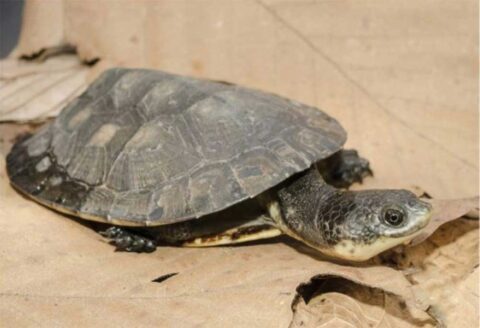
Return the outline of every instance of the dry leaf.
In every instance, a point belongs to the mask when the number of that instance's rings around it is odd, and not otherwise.
[[[19,122],[40,121],[57,115],[61,109],[85,89],[89,67],[82,65],[77,56],[73,55],[64,55],[50,58],[41,63],[35,62],[29,62],[12,58],[0,60],[0,121],[15,121]]]
[[[360,285],[344,279],[330,277],[321,280],[317,285],[314,295],[306,301],[300,297],[293,307],[294,316],[290,327],[303,327],[307,328],[314,327],[330,327],[335,328],[339,327],[360,328],[383,327],[433,327],[436,322],[425,314],[421,319],[412,317],[403,300],[382,290]]]

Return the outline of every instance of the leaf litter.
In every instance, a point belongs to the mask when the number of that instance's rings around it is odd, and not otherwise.
[[[152,254],[117,253],[89,227],[24,199],[8,185],[2,157],[0,161],[0,229],[2,233],[0,271],[4,283],[0,284],[0,318],[10,326],[33,325],[101,325],[210,326],[286,327],[321,325],[335,327],[401,327],[441,325],[478,328],[478,222],[458,218],[473,205],[467,217],[478,218],[478,204],[473,200],[442,201],[435,206],[439,213],[413,247],[399,246],[362,265],[335,262],[286,237],[246,246],[199,249],[162,248]],[[332,56],[325,59],[304,47],[302,26],[295,27],[302,15],[284,16],[288,14],[287,1],[278,7],[268,0],[262,9],[254,3],[238,2],[233,19],[224,19],[231,28],[217,29],[218,33],[227,33],[227,43],[212,44],[212,54],[230,51],[233,39],[240,52],[232,54],[234,62],[255,65],[245,75],[220,61],[218,56],[201,55],[198,46],[184,56],[167,49],[172,21],[157,20],[152,9],[149,17],[160,24],[151,29],[164,36],[139,44],[150,44],[162,39],[162,55],[141,56],[138,48],[132,47],[129,53],[114,47],[129,42],[112,42],[111,33],[92,34],[83,22],[101,22],[103,30],[116,28],[92,18],[91,13],[102,16],[102,10],[90,11],[68,6],[63,12],[78,19],[64,19],[79,24],[69,32],[82,33],[78,46],[84,52],[106,48],[110,53],[95,54],[103,59],[94,69],[79,66],[78,57],[49,58],[43,64],[18,62],[12,59],[2,61],[1,92],[20,92],[6,101],[0,109],[0,119],[11,121],[39,121],[58,112],[65,103],[84,88],[87,80],[108,65],[108,60],[129,65],[154,67],[236,82],[267,89],[324,108],[335,108],[335,115],[349,131],[351,145],[362,149],[375,165],[376,178],[370,187],[398,186],[404,181],[419,178],[422,186],[448,197],[478,193],[478,189],[470,182],[479,169],[469,155],[474,148],[468,138],[473,120],[465,109],[470,108],[469,76],[456,76],[457,66],[446,65],[425,75],[391,66],[399,83],[383,88],[396,80],[388,69],[378,69],[391,75],[372,79],[369,71],[351,71],[349,61],[361,58],[362,50],[347,51],[332,40],[318,38],[318,45]],[[412,62],[426,67],[437,58],[449,58],[452,41],[432,48],[427,38],[408,43],[404,42],[394,51],[395,44],[386,43],[374,49],[388,49],[386,57],[414,55]],[[5,157],[16,130],[28,131],[30,126],[2,124],[0,128],[0,150]],[[359,13],[376,23],[377,10],[351,2],[350,21],[355,22]],[[241,23],[242,17],[250,18],[253,12],[267,28]],[[425,44],[432,57],[417,57],[418,50],[406,47]],[[210,32],[208,25],[198,21],[193,32],[203,36]],[[287,51],[279,50],[282,43],[299,50],[299,61]],[[268,28],[285,33],[275,33],[278,44],[273,46]],[[190,52],[198,57],[192,71],[188,67]],[[36,33],[23,33],[39,44],[51,44],[38,39]],[[428,7],[427,12],[448,12],[443,6]],[[322,23],[317,14],[328,13],[322,6],[315,16],[319,29]],[[383,51],[368,52],[381,63]],[[391,32],[387,26],[376,24],[382,34]],[[455,111],[439,110],[437,104],[451,106]],[[411,122],[412,113],[428,118]],[[129,18],[144,16],[118,10]],[[419,28],[408,19],[409,31]],[[35,88],[21,90],[21,86],[33,83]],[[191,41],[192,35],[185,32],[184,38],[183,42]],[[276,65],[265,65],[272,57],[277,59]],[[132,29],[134,36],[150,35]],[[144,56],[155,62],[138,63]],[[449,85],[450,80],[460,81],[456,88]],[[244,37],[256,36],[247,42],[232,31]],[[279,19],[288,25],[285,31],[279,24]],[[470,24],[464,15],[459,23]],[[431,87],[439,84],[446,93]],[[182,11],[185,4],[178,2],[178,11]],[[31,93],[45,87],[46,93]],[[206,68],[202,73],[194,70],[201,66]],[[375,4],[381,9],[392,4]],[[197,10],[189,10],[198,20]],[[346,62],[341,61],[342,55],[349,55]],[[334,62],[342,73],[331,67]],[[67,81],[59,89],[58,81]],[[375,131],[375,137],[364,131]],[[105,35],[109,40],[96,40]],[[441,125],[448,121],[448,130]],[[419,36],[412,32],[407,38]],[[415,73],[414,83],[409,72]]]

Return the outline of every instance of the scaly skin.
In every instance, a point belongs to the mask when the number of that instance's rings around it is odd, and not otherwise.
[[[278,206],[281,212],[280,223],[286,233],[323,252],[332,256],[357,261],[365,260],[387,249],[402,243],[414,237],[416,233],[428,223],[431,213],[431,205],[420,200],[411,192],[404,190],[383,190],[345,191],[337,189],[325,183],[316,169],[311,169],[299,177],[278,190]]]

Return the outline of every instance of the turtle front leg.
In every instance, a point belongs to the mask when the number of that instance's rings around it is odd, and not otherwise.
[[[357,151],[353,149],[346,149],[338,152],[319,164],[319,169],[325,181],[329,184],[339,188],[347,188],[356,182],[362,183],[363,179],[368,176],[373,176],[373,173],[369,165],[369,161],[359,156]]]
[[[115,245],[116,249],[120,251],[135,252],[139,253],[144,252],[148,253],[153,252],[156,248],[156,243],[152,240],[146,237],[137,234],[127,230],[127,229],[115,226],[113,226],[103,231],[100,232],[101,235],[111,240],[112,244]]]

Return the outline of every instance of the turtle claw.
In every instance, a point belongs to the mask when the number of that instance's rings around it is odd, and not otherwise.
[[[336,162],[328,176],[328,180],[327,182],[339,188],[348,188],[354,183],[362,183],[364,178],[368,176],[373,176],[373,172],[370,168],[369,161],[359,156],[357,151],[352,149],[341,150],[337,155]]]
[[[111,226],[113,227],[110,227],[104,231],[100,231],[99,234],[107,238],[111,239],[115,238],[119,236],[123,233],[125,233],[125,231],[121,228],[115,226]]]
[[[106,230],[99,233],[110,240],[111,238],[111,243],[116,246],[116,250],[120,251],[135,252],[139,253],[144,252],[148,253],[152,252],[156,249],[156,245],[154,241],[148,238],[129,232],[122,228],[118,227],[111,227]]]
[[[139,236],[133,235],[126,235],[116,238],[114,241],[115,247],[116,245],[117,250],[121,251],[134,252],[152,252],[157,248],[153,241],[147,238]]]

